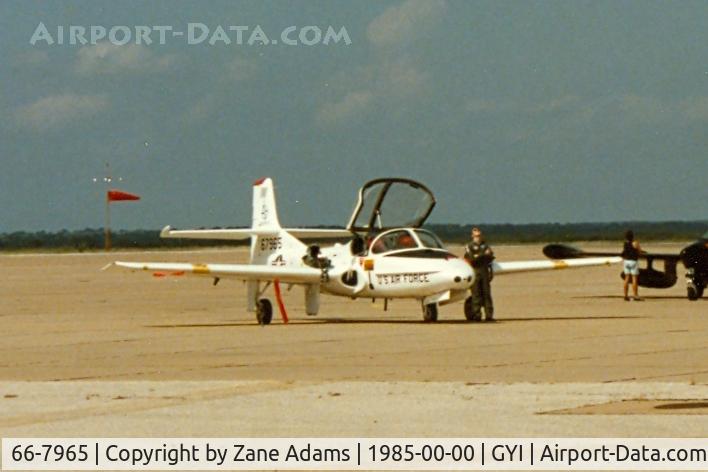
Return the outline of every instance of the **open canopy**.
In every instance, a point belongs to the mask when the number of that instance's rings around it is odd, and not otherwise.
[[[409,227],[418,228],[423,224],[431,212],[436,202],[432,192],[422,184],[414,180],[403,178],[380,178],[368,182],[360,189],[358,201],[347,228],[351,231],[368,233],[403,227]]]

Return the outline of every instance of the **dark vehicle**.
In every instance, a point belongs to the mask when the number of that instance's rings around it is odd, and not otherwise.
[[[705,289],[708,284],[708,231],[700,239],[682,249],[679,254],[667,254],[644,252],[640,253],[640,259],[647,260],[647,267],[640,269],[638,282],[640,286],[651,288],[669,288],[675,285],[677,278],[676,268],[678,261],[682,262],[686,270],[687,293],[688,299],[694,301],[702,297]],[[620,254],[613,252],[599,252],[585,251],[565,244],[549,244],[543,248],[544,255],[552,259],[562,259],[603,256],[617,256]],[[653,267],[654,260],[663,260],[663,271],[658,270]]]

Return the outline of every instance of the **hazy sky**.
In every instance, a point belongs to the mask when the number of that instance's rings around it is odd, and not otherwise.
[[[107,159],[123,181],[116,187],[142,195],[140,203],[115,204],[113,218],[115,228],[158,228],[168,223],[178,227],[244,225],[250,222],[251,181],[264,175],[275,178],[281,223],[293,225],[346,223],[358,189],[365,180],[382,176],[408,176],[425,182],[439,198],[431,222],[567,222],[629,220],[707,219],[708,210],[708,2],[596,1],[408,1],[100,2],[38,2],[2,0],[0,8],[0,232],[103,226],[102,186],[91,179],[102,175]],[[240,45],[231,31],[232,44],[188,44],[187,38],[170,37],[160,46],[158,32],[152,32],[153,45],[135,44],[135,26],[170,26],[186,33],[188,23],[204,23],[212,34],[217,26],[248,26]],[[58,26],[127,26],[133,33],[132,41],[122,47],[101,39],[96,45],[29,43],[41,21],[56,40]],[[279,40],[285,27],[345,28],[352,43],[301,45],[246,43],[257,25],[269,38]]]

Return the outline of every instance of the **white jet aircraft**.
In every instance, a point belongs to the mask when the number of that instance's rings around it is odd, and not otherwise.
[[[113,262],[117,266],[137,270],[182,273],[213,278],[215,283],[224,277],[247,281],[249,311],[255,311],[259,324],[270,324],[273,314],[271,301],[262,296],[272,284],[282,318],[287,323],[287,315],[281,298],[280,284],[304,286],[306,314],[318,315],[321,293],[354,298],[361,297],[384,300],[385,308],[389,299],[418,299],[422,304],[424,320],[430,322],[438,320],[438,306],[464,300],[464,315],[469,320],[473,320],[470,292],[474,279],[474,273],[468,262],[447,251],[437,236],[421,227],[436,203],[432,192],[421,183],[406,178],[386,178],[371,180],[360,189],[357,204],[346,230],[282,228],[278,220],[272,179],[264,178],[253,183],[253,208],[252,227],[245,229],[174,230],[167,226],[161,232],[162,238],[180,238],[234,240],[251,239],[250,264],[208,264],[145,262]],[[604,265],[620,262],[620,257],[598,257],[583,259],[493,262],[493,275],[574,267]],[[349,238],[348,242],[321,248],[317,245],[306,245],[300,239],[323,239],[327,238]]]

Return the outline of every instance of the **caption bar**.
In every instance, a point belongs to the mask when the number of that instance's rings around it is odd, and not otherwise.
[[[2,470],[241,470],[264,469],[305,470],[536,470],[708,470],[708,439],[652,438],[538,438],[375,438],[161,438],[7,438],[2,440]]]

